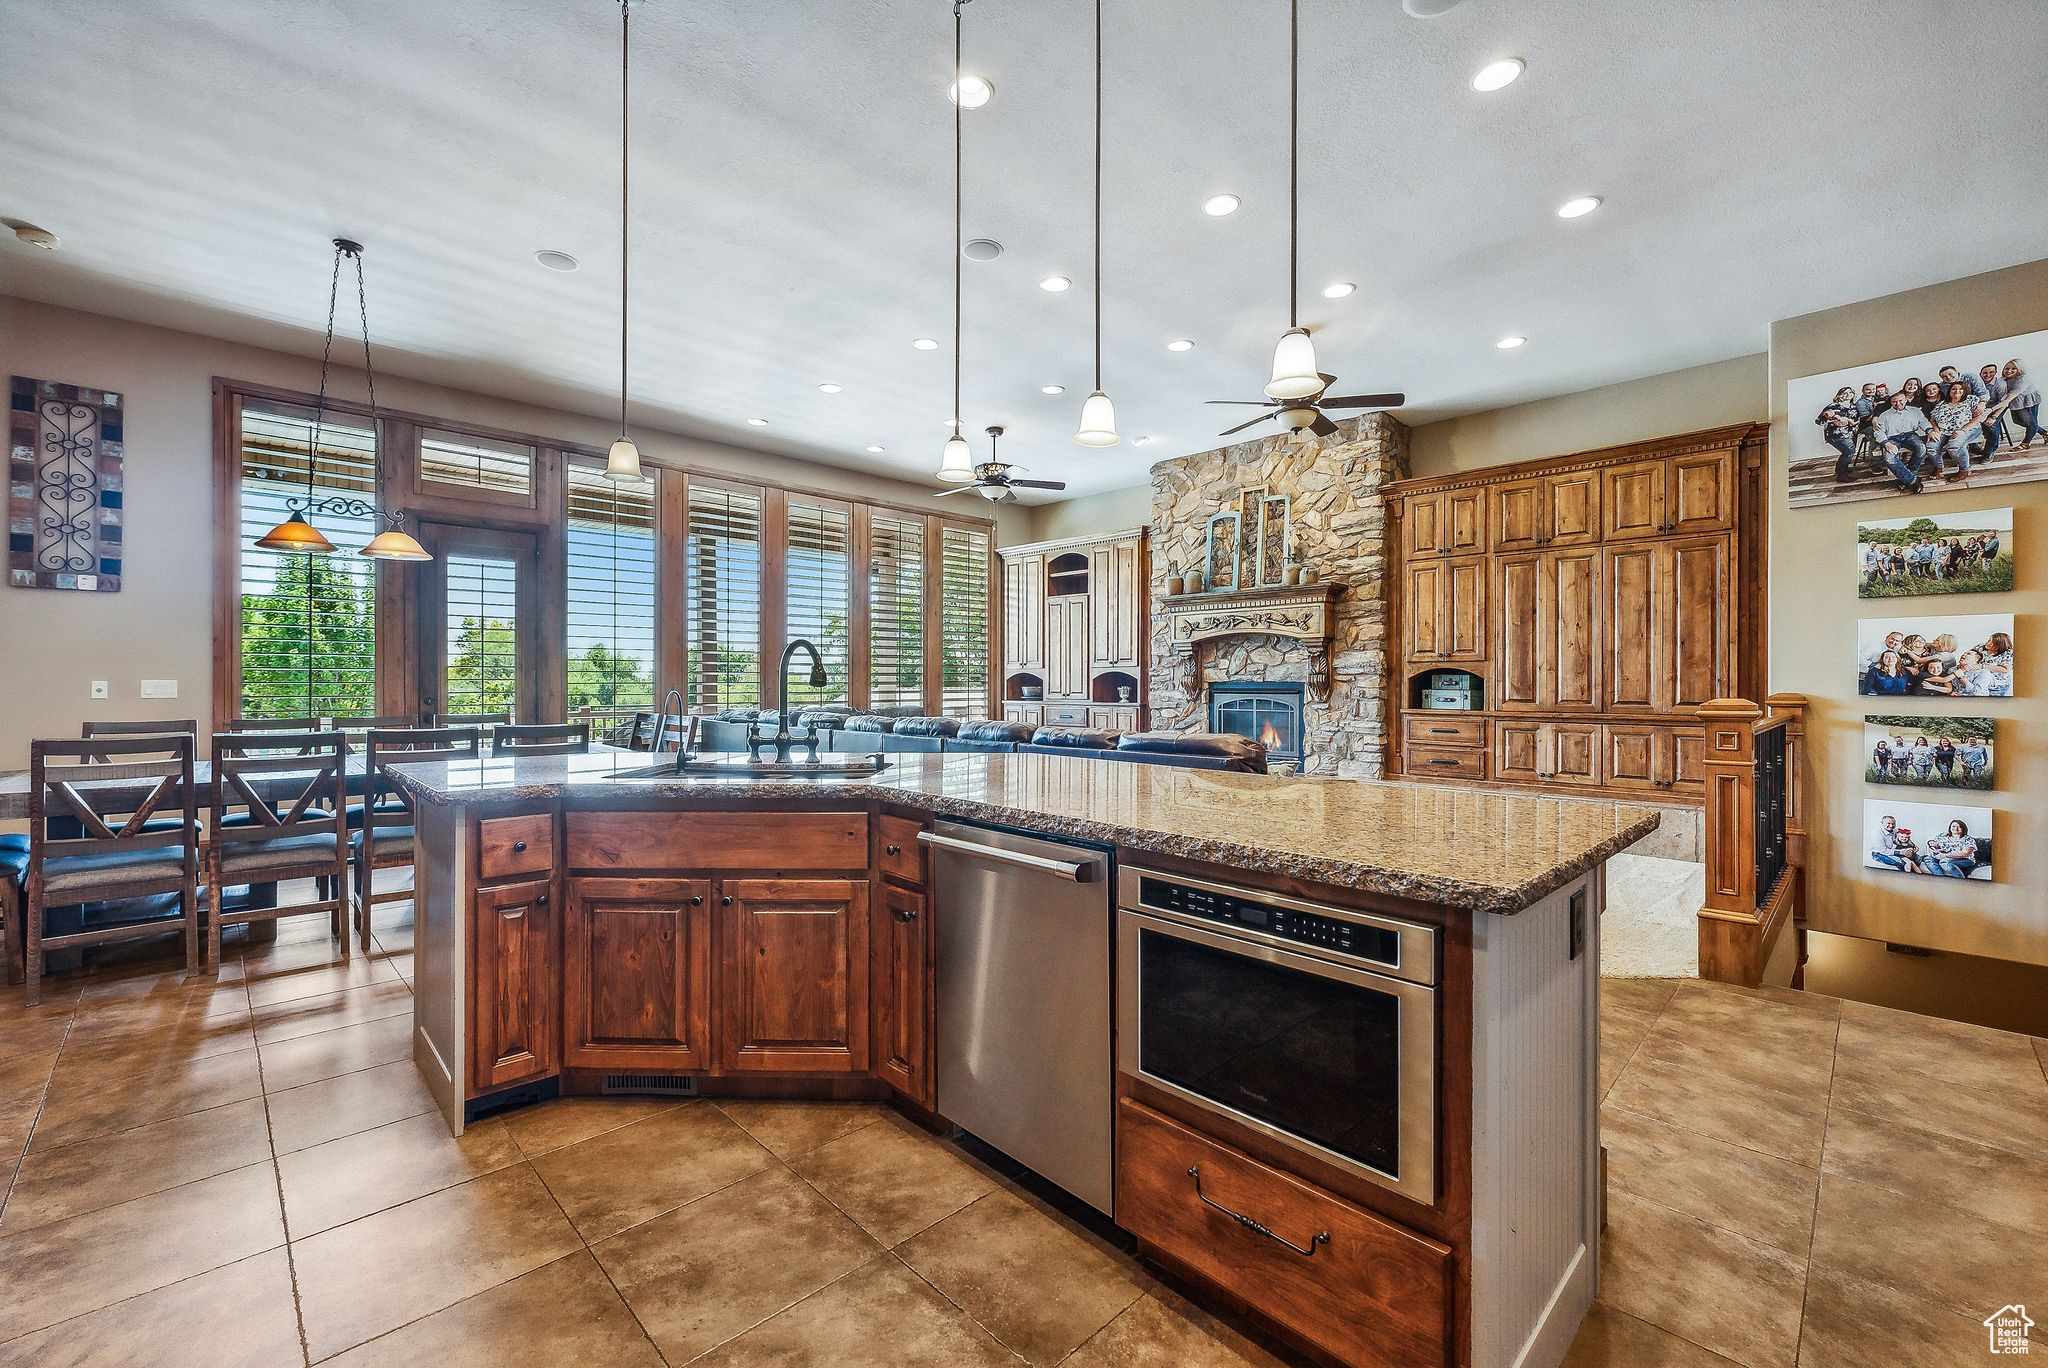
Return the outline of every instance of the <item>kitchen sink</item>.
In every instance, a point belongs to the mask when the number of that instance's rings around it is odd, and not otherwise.
[[[879,753],[859,754],[824,754],[813,759],[785,761],[760,760],[737,756],[714,759],[697,758],[613,772],[614,780],[642,780],[691,777],[818,778],[871,776],[889,768],[890,762]]]

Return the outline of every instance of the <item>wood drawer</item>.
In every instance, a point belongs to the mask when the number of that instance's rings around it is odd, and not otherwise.
[[[1486,743],[1486,726],[1484,718],[1459,716],[1449,713],[1432,712],[1421,714],[1409,713],[1404,717],[1406,741],[1434,746],[1468,746],[1483,747]]]
[[[917,839],[924,823],[913,819],[890,815],[882,815],[877,818],[876,849],[876,867],[881,874],[913,885],[922,886],[926,880],[924,849]]]
[[[1075,726],[1086,726],[1089,722],[1089,706],[1084,703],[1059,704],[1055,703],[1047,703],[1043,711],[1044,725]]]
[[[1423,778],[1432,776],[1474,779],[1484,779],[1487,775],[1486,752],[1483,747],[1422,745],[1411,742],[1404,749],[1404,773],[1411,777]]]
[[[1450,1249],[1252,1158],[1126,1098],[1118,1103],[1117,1222],[1161,1253],[1270,1315],[1275,1321],[1348,1364],[1412,1368],[1449,1362]],[[1229,1213],[1257,1222],[1273,1235],[1260,1234]],[[1304,1256],[1274,1237],[1314,1252]]]
[[[486,881],[552,871],[555,863],[553,839],[553,816],[550,812],[526,815],[481,819],[478,824],[478,877]]]
[[[781,813],[668,811],[643,813],[611,812],[574,812],[567,817],[568,864],[585,871],[744,870],[866,870],[870,862],[868,821],[865,813]]]

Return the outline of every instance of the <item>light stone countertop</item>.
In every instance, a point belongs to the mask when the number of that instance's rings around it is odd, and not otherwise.
[[[950,816],[1480,912],[1517,913],[1654,831],[1660,819],[1654,809],[1602,800],[1526,796],[1415,784],[1259,775],[1043,754],[894,754],[889,769],[871,777],[770,779],[697,775],[619,780],[612,773],[644,767],[654,758],[641,752],[391,765],[392,776],[414,800],[437,806],[527,799],[718,798],[783,801],[827,798],[891,801]]]

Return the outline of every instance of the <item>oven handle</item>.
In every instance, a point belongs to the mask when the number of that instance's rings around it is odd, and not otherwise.
[[[1186,1171],[1194,1181],[1195,1193],[1202,1203],[1226,1215],[1247,1230],[1275,1241],[1302,1257],[1313,1257],[1317,1250],[1330,1244],[1330,1236],[1327,1230],[1319,1231],[1312,1239],[1308,1247],[1298,1246],[1255,1219],[1240,1213],[1208,1197],[1202,1187],[1199,1165],[1192,1165]]]
[[[1094,882],[1099,864],[1094,861],[1062,861],[946,836],[927,830],[921,830],[916,838],[924,844],[992,862],[1010,864],[1078,883]]]

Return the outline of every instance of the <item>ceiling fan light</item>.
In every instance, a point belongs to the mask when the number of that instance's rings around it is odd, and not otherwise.
[[[1121,439],[1115,428],[1115,419],[1112,401],[1103,391],[1095,390],[1084,402],[1079,425],[1074,441],[1085,446],[1103,448],[1117,445]]]
[[[1275,348],[1272,377],[1264,388],[1265,395],[1277,399],[1303,399],[1319,393],[1326,385],[1319,372],[1312,341],[1307,330],[1296,327],[1283,334]]]
[[[360,550],[359,555],[374,559],[407,562],[424,562],[433,558],[414,537],[399,528],[392,528],[378,534]]]
[[[974,466],[968,441],[956,432],[945,444],[941,465],[936,474],[939,480],[954,484],[970,483],[975,477]]]
[[[610,480],[622,482],[644,481],[645,477],[638,448],[628,437],[623,435],[610,446],[604,476]]]
[[[297,554],[329,554],[336,550],[335,545],[308,522],[300,512],[292,512],[285,520],[274,527],[254,543],[258,547],[268,550]]]

